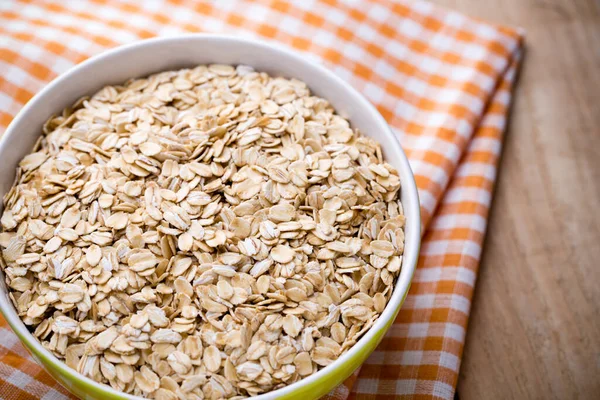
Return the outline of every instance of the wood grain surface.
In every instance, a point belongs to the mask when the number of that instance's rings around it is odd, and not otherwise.
[[[526,51],[506,140],[484,253],[477,284],[458,387],[458,396],[461,400],[482,399],[600,399],[600,0],[434,0],[438,4],[501,24],[520,26],[526,29]]]

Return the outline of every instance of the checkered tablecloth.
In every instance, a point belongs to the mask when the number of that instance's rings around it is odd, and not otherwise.
[[[396,132],[410,160],[418,184],[425,230],[420,260],[409,295],[389,333],[361,369],[328,396],[336,399],[453,398],[465,339],[465,334],[508,111],[516,68],[520,58],[522,39],[520,32],[478,21],[426,2],[313,0],[283,1],[276,0],[195,2],[180,0],[0,1],[0,133],[5,129],[24,104],[49,81],[81,61],[108,48],[150,37],[196,32],[218,32],[277,41],[287,45],[324,64],[364,94],[379,110]],[[2,319],[0,323],[0,397],[4,399],[65,399],[70,395],[34,363]]]

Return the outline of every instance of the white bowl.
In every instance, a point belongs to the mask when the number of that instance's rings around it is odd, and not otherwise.
[[[82,63],[56,79],[29,101],[12,122],[0,141],[0,196],[4,195],[12,186],[18,162],[30,152],[37,138],[41,135],[44,122],[53,114],[58,113],[82,96],[92,94],[106,85],[119,84],[133,77],[141,77],[157,72],[211,63],[250,65],[273,76],[293,77],[306,82],[314,94],[327,99],[341,115],[349,119],[353,127],[381,143],[385,159],[399,171],[402,187],[401,196],[406,216],[405,246],[402,269],[391,298],[383,313],[373,326],[351,349],[330,365],[316,373],[284,388],[261,395],[259,399],[292,398],[316,399],[337,386],[362,364],[380,341],[394,320],[407,293],[416,266],[420,243],[420,209],[415,181],[407,159],[396,137],[374,106],[348,84],[324,67],[307,61],[305,56],[274,44],[230,36],[197,34],[186,36],[146,40],[105,52]],[[29,332],[18,316],[9,298],[3,273],[0,280],[0,310],[12,328],[32,354],[50,373],[66,387],[81,398],[98,399],[132,399],[136,398],[95,382],[70,369],[42,346]]]

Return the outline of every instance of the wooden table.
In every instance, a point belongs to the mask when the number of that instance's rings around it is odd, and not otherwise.
[[[600,399],[600,2],[595,0],[434,0],[439,4],[498,23],[526,28],[526,52],[506,140],[497,188],[472,310],[458,386],[458,396],[461,400],[484,399]]]

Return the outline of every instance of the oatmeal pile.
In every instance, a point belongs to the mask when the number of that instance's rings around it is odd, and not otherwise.
[[[33,152],[20,162],[14,187],[5,195],[0,237],[1,259],[11,297],[21,318],[46,348],[78,372],[123,392],[156,399],[214,399],[252,396],[286,386],[327,366],[355,344],[380,315],[390,297],[402,263],[405,219],[399,197],[400,183],[397,171],[384,161],[378,143],[353,131],[325,100],[311,95],[305,83],[292,79],[274,78],[245,66],[212,65],[161,73],[103,89],[91,97],[82,99],[47,122]]]

